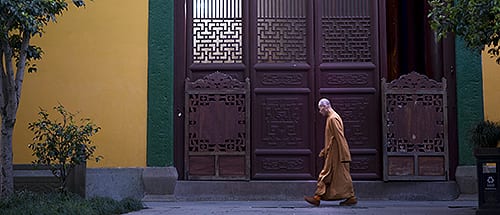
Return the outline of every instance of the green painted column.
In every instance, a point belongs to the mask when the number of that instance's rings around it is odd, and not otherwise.
[[[475,164],[475,159],[473,155],[472,149],[469,143],[469,133],[474,124],[484,119],[482,76],[481,57],[480,53],[473,52],[465,46],[465,42],[461,38],[457,37],[455,46],[456,60],[457,96],[458,128],[459,154],[459,165],[470,165]]]
[[[148,63],[148,96],[147,143],[147,166],[173,166],[173,73],[174,69],[173,64],[174,16],[174,0],[149,0]]]

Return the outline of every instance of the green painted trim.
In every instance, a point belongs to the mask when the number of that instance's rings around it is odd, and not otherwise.
[[[173,69],[173,65],[174,16],[174,0],[149,0],[148,64],[148,92],[147,137],[147,166],[173,166]]]
[[[474,124],[484,119],[482,70],[481,57],[480,53],[473,52],[466,47],[465,43],[462,39],[457,37],[455,46],[456,60],[457,96],[458,128],[459,158],[459,165],[470,165],[475,164],[475,159],[473,155],[472,149],[469,143],[469,133]]]

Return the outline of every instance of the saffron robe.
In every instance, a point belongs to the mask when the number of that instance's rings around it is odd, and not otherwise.
[[[325,145],[319,156],[321,157],[325,157],[325,160],[323,168],[319,175],[315,195],[320,196],[322,200],[337,200],[346,199],[354,196],[354,191],[349,166],[351,159],[349,148],[347,141],[344,135],[344,126],[341,118],[335,111],[331,111],[326,120],[325,133]]]

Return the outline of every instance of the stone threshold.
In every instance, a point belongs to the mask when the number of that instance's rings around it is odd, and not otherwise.
[[[271,200],[282,201],[302,200],[304,195],[312,195],[316,186],[316,181],[177,181],[174,193],[175,199],[181,201],[251,201],[260,200],[264,201]],[[447,201],[457,199],[460,194],[458,186],[455,181],[448,181],[430,182],[426,181],[420,182],[394,182],[372,181],[354,181],[355,192],[359,199],[372,200],[399,200],[430,201],[434,200]]]

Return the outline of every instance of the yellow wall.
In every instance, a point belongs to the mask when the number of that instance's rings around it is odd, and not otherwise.
[[[59,102],[72,112],[81,112],[80,116],[89,117],[103,129],[94,138],[97,148],[96,153],[105,157],[100,163],[90,162],[89,167],[146,167],[147,84],[148,0],[96,0],[98,1],[87,1],[87,7],[78,9],[71,5],[69,10],[54,24],[50,24],[42,38],[35,40],[35,44],[41,46],[45,53],[41,62],[37,62],[39,72],[26,75],[14,135],[14,163],[28,163],[32,161],[31,152],[27,147],[33,135],[27,128],[27,124],[37,119],[38,106],[49,110]]]
[[[488,55],[486,51],[484,51],[482,57],[483,75],[484,105],[485,119],[491,120],[493,121],[500,122],[500,65],[496,64],[495,59],[497,58],[492,58]]]

